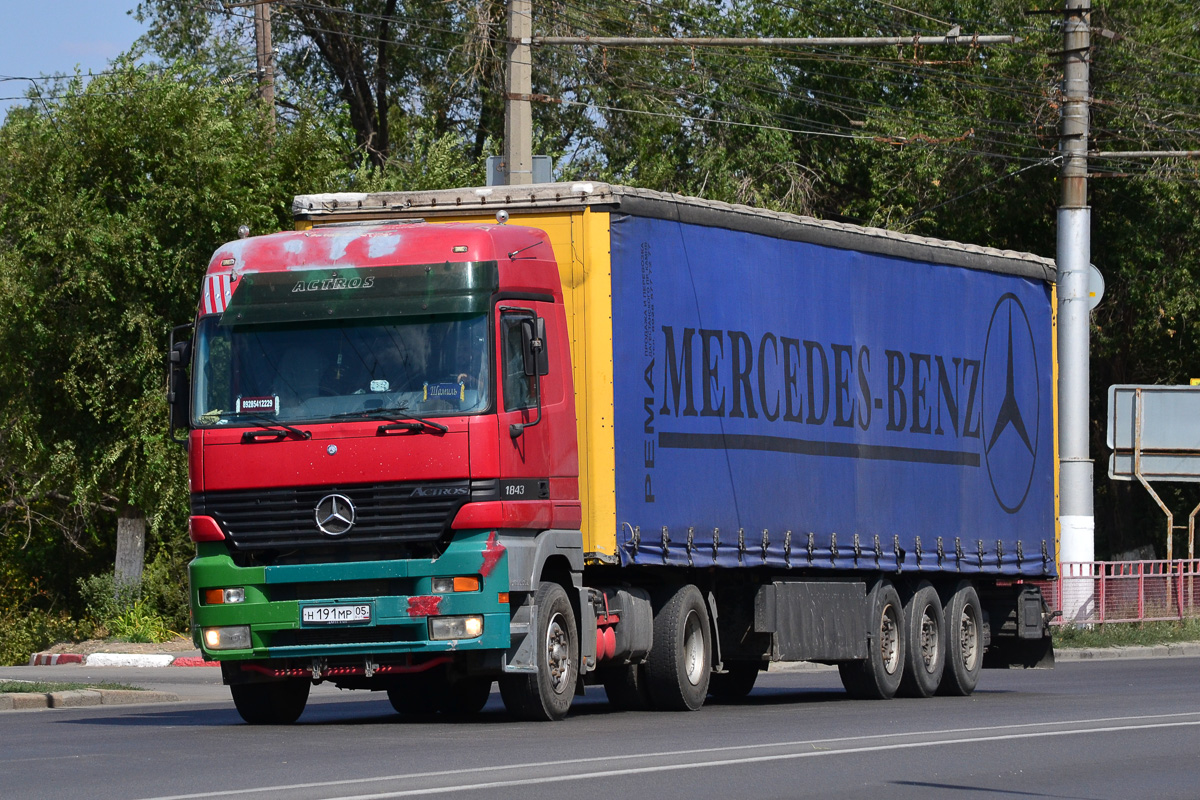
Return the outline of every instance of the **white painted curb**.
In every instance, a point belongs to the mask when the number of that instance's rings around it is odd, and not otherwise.
[[[175,656],[167,654],[127,654],[105,653],[94,653],[86,657],[85,664],[89,666],[122,667],[162,667],[169,666],[173,661]]]

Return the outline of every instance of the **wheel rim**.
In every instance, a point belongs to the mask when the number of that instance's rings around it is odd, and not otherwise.
[[[898,668],[900,663],[899,630],[894,607],[890,604],[884,608],[881,618],[879,643],[882,664],[887,674],[894,674]]]
[[[970,608],[964,608],[960,618],[960,643],[961,660],[964,667],[969,672],[974,670],[979,651],[978,642],[978,630],[975,620],[974,615],[970,613]]]
[[[940,639],[937,621],[933,616],[929,607],[926,607],[921,620],[919,634],[919,643],[924,667],[927,672],[932,673],[938,661],[940,652]]]
[[[684,630],[683,654],[685,674],[691,685],[698,686],[703,678],[706,667],[706,657],[702,624],[698,614],[692,609],[685,620]]]
[[[569,634],[566,621],[562,613],[555,613],[551,618],[547,626],[546,645],[546,661],[551,682],[551,686],[555,693],[561,694],[570,688],[571,659]]]

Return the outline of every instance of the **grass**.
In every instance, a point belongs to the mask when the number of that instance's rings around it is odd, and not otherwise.
[[[46,693],[73,690],[92,689],[133,690],[142,690],[141,687],[110,682],[95,682],[91,683],[28,681],[8,680],[0,682],[0,694],[11,693]]]
[[[1191,618],[1180,622],[1175,621],[1136,623],[1104,623],[1086,627],[1068,625],[1051,628],[1055,648],[1068,648],[1138,646],[1200,641],[1200,618]]]

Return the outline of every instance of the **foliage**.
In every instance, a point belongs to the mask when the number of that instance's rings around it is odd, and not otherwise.
[[[1142,646],[1186,642],[1200,642],[1200,619],[1191,618],[1180,621],[1133,623],[1106,623],[1089,626],[1076,626],[1072,625],[1056,626],[1051,629],[1055,648],[1064,648]]]
[[[0,665],[26,665],[32,654],[61,641],[75,641],[87,638],[91,633],[91,625],[74,620],[66,613],[54,613],[35,608],[11,607],[3,610],[3,615],[0,619]]]
[[[4,497],[0,498],[0,554],[16,557],[2,568],[10,585],[41,577],[46,603],[72,598],[77,577],[111,567],[116,514],[145,515],[149,525],[147,544],[154,592],[181,583],[187,498],[185,454],[166,437],[163,365],[169,327],[192,318],[197,288],[211,252],[245,223],[255,230],[273,230],[288,223],[287,205],[294,192],[333,189],[344,178],[336,142],[318,122],[305,118],[272,133],[261,108],[236,87],[211,85],[195,67],[181,63],[151,69],[122,60],[84,86],[78,78],[62,88],[56,102],[11,111],[0,132],[0,343],[7,355],[0,363],[0,460]],[[152,601],[175,624],[183,617],[177,590]]]

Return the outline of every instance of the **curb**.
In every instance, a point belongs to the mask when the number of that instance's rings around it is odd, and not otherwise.
[[[1075,661],[1129,659],[1147,659],[1173,657],[1200,657],[1200,642],[1177,643],[1147,646],[1133,646],[1102,648],[1055,648],[1055,662]]]
[[[35,653],[30,656],[29,666],[48,666],[66,664],[77,664],[96,667],[154,667],[177,666],[184,667],[219,666],[219,662],[206,660],[201,656],[161,654],[138,654],[104,653],[99,652],[89,655],[63,653],[65,654]]]
[[[0,711],[69,708],[173,702],[179,702],[180,698],[172,693],[157,691],[98,689],[85,689],[43,693],[12,693],[0,694]]]

